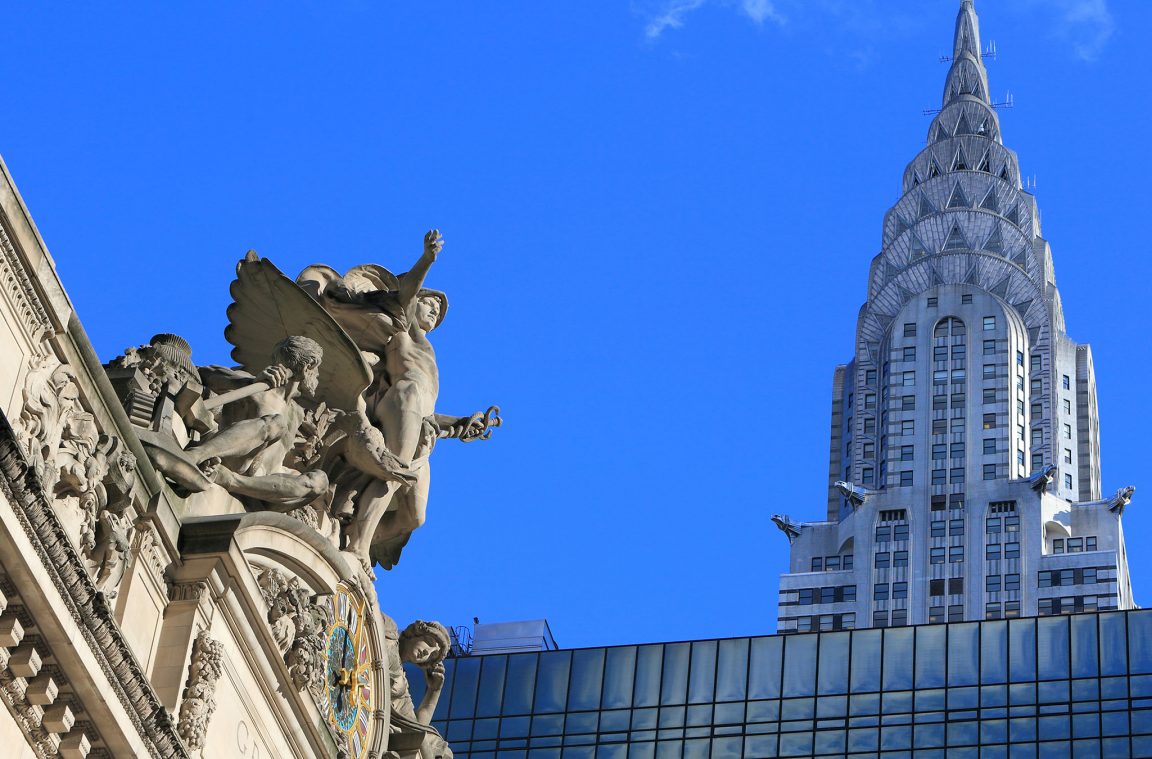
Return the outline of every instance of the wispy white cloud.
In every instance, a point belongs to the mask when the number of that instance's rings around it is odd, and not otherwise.
[[[650,19],[645,29],[645,35],[650,39],[655,39],[668,29],[676,29],[682,27],[684,23],[684,16],[702,6],[707,0],[671,0],[663,5]]]
[[[782,15],[777,10],[772,0],[741,0],[741,7],[744,13],[757,24],[761,24],[767,21],[773,21],[777,23],[783,23],[784,19]]]
[[[1055,0],[1052,4],[1057,13],[1058,34],[1070,42],[1076,55],[1085,60],[1095,60],[1103,50],[1115,29],[1115,22],[1108,6],[1107,0]]]
[[[644,13],[649,17],[645,29],[645,36],[650,39],[656,39],[669,29],[677,29],[683,27],[687,15],[709,3],[736,8],[756,24],[762,24],[769,21],[782,24],[784,19],[777,9],[774,0],[661,0]]]

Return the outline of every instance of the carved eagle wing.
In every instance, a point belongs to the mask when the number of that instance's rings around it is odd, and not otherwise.
[[[225,330],[225,337],[234,347],[230,356],[244,369],[255,376],[270,365],[275,345],[288,336],[301,335],[315,340],[323,350],[317,398],[324,401],[331,407],[349,411],[357,408],[362,394],[372,381],[372,373],[354,342],[320,304],[269,261],[251,252],[237,264],[237,276],[229,288],[234,302],[227,309],[229,324]]]

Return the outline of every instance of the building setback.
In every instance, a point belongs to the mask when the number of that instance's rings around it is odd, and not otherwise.
[[[902,198],[885,214],[881,252],[872,260],[866,299],[858,318],[854,359],[834,371],[827,521],[799,524],[782,515],[773,518],[792,544],[789,571],[781,577],[777,630],[783,633],[935,623],[1134,608],[1120,517],[1133,492],[1129,487],[1105,498],[1101,493],[1098,414],[1091,348],[1067,336],[1050,248],[1041,232],[1036,199],[1022,187],[1017,157],[1003,142],[982,59],[978,20],[971,0],[963,0],[956,22],[954,46],[941,107],[928,129],[927,144],[904,170]]]

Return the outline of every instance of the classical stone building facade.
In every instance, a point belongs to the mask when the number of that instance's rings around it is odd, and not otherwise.
[[[0,697],[0,755],[7,757],[248,757],[447,758],[453,754],[430,723],[450,645],[449,633],[437,623],[417,621],[402,630],[378,608],[373,567],[392,568],[424,516],[430,452],[438,439],[483,440],[500,421],[497,408],[462,418],[435,413],[436,365],[428,335],[445,316],[447,298],[422,284],[443,243],[433,230],[411,272],[397,276],[374,264],[341,274],[316,264],[292,280],[252,253],[238,263],[226,333],[238,368],[196,366],[188,342],[163,332],[105,365],[97,358],[11,176],[0,166]],[[419,702],[410,695],[408,675],[419,675]]]
[[[853,361],[834,370],[827,521],[797,524],[783,515],[774,518],[791,543],[790,571],[781,578],[779,628],[783,633],[1133,608],[1120,518],[1134,490],[1102,495],[1096,387],[1091,348],[1071,339],[1066,330],[1051,251],[1041,232],[1036,200],[1022,185],[1017,156],[1004,145],[983,62],[977,16],[971,0],[963,0],[956,22],[954,44],[941,107],[928,128],[927,144],[903,171],[903,195],[884,217],[881,251],[870,266],[866,301],[859,312]]]

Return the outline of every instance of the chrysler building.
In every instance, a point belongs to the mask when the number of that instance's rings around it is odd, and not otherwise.
[[[1073,341],[1066,331],[1050,245],[1042,235],[1036,199],[1022,187],[1017,155],[1004,145],[983,62],[977,15],[971,0],[963,0],[956,20],[954,45],[940,109],[928,127],[927,144],[904,169],[901,199],[884,216],[881,250],[870,263],[866,300],[858,315],[853,360],[834,371],[826,521],[805,523],[773,517],[792,545],[789,572],[781,577],[778,623],[780,633],[976,620],[1134,608],[1120,519],[1133,489],[1102,495],[1095,377],[1090,346]]]

